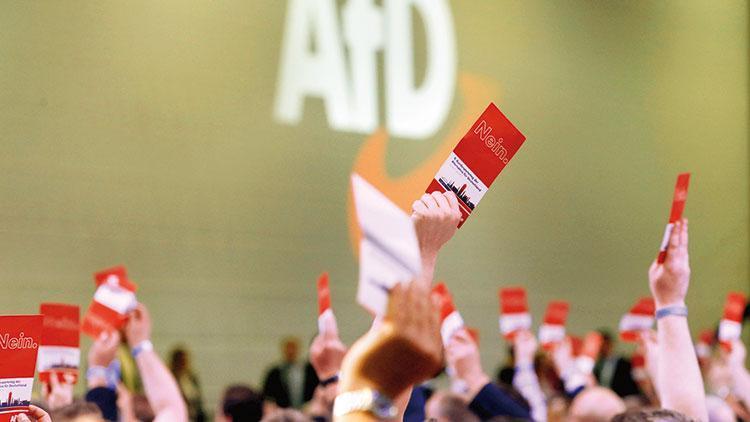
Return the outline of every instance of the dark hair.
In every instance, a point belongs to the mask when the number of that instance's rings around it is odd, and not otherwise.
[[[77,399],[70,404],[50,412],[51,419],[56,422],[61,422],[74,421],[76,418],[84,416],[92,416],[102,418],[102,413],[96,404],[79,399]]]
[[[222,410],[225,416],[230,417],[233,422],[257,422],[261,420],[263,416],[263,398],[260,394],[248,386],[239,384],[229,386],[225,391],[222,400]]]
[[[682,414],[671,410],[661,409],[656,409],[654,410],[634,410],[625,412],[617,415],[612,418],[612,422],[692,422],[693,420]]]
[[[439,414],[442,419],[452,422],[464,422],[479,421],[480,419],[470,411],[463,399],[453,394],[447,394],[440,398],[439,405]]]

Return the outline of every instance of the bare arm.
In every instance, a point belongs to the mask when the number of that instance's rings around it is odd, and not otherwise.
[[[657,364],[657,388],[663,408],[680,412],[696,420],[708,420],[703,382],[692,342],[686,316],[668,315],[657,320],[658,355]],[[676,221],[670,237],[666,260],[662,265],[655,261],[649,271],[650,286],[658,310],[670,307],[684,307],[690,276],[688,249],[688,237],[687,220]]]
[[[131,349],[138,349],[135,358],[144,387],[146,397],[156,416],[154,421],[161,422],[171,421],[178,422],[187,422],[187,409],[175,379],[156,353],[150,348],[143,345],[150,345],[151,321],[148,311],[143,304],[139,304],[135,311],[131,315],[125,330],[128,343]]]
[[[425,194],[411,205],[413,209],[412,218],[419,241],[422,264],[422,273],[419,281],[428,285],[432,284],[438,254],[443,245],[451,239],[456,232],[461,216],[457,197],[451,192],[444,193],[434,192],[430,194]]]

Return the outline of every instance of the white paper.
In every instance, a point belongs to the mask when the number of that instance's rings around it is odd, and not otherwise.
[[[421,270],[421,260],[417,236],[411,218],[381,193],[357,174],[352,174],[353,194],[357,216],[362,235],[360,243],[360,264],[359,287],[357,297],[358,303],[377,315],[383,315],[387,307],[388,293],[393,286],[400,282],[409,282],[417,277]]]

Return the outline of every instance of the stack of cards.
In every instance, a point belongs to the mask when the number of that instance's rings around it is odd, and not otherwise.
[[[440,169],[426,190],[426,193],[453,191],[459,199],[459,206],[462,215],[458,227],[462,226],[498,175],[510,161],[525,140],[524,136],[499,110],[492,102],[457,145]]]
[[[325,332],[336,324],[334,315],[331,307],[331,303],[328,272],[327,272],[320,275],[317,282],[318,304],[319,310],[318,323],[319,333],[324,333]]]
[[[649,297],[643,297],[631,308],[629,312],[622,317],[619,324],[620,338],[626,342],[637,342],[640,338],[641,332],[649,330],[653,327],[655,316],[655,304],[653,299]]]
[[[97,288],[92,302],[84,318],[82,326],[82,331],[96,339],[103,332],[117,330],[123,326],[127,318],[127,314],[136,308],[137,302],[135,294],[137,287],[132,281],[128,280],[125,267],[120,266],[96,273],[94,277]]]
[[[669,223],[667,224],[660,249],[657,260],[658,263],[664,263],[666,258],[668,245],[674,224],[677,220],[681,219],[685,205],[690,177],[690,173],[681,173],[678,176],[674,192],[672,206],[670,214]]]
[[[743,293],[736,292],[730,292],[726,299],[723,316],[720,322],[718,334],[718,339],[722,346],[728,350],[731,350],[731,342],[739,339],[741,335],[742,325],[746,303],[746,299]]]
[[[43,316],[43,328],[37,362],[41,382],[48,383],[51,376],[56,376],[60,382],[71,384],[77,383],[80,359],[80,351],[79,344],[80,338],[79,309],[77,305],[50,303],[42,303],[40,307],[40,312]]]
[[[446,285],[442,282],[437,284],[433,287],[433,293],[439,297],[440,301],[441,331],[441,336],[445,347],[447,347],[450,339],[456,331],[464,327],[464,322],[460,314],[456,309],[453,302],[452,297]]]
[[[16,316],[0,316],[0,421],[12,421],[16,414],[26,412],[31,401],[37,357],[42,334],[43,317],[39,315],[18,315]]]
[[[384,315],[387,307],[388,293],[393,286],[401,282],[407,283],[417,278],[421,272],[421,260],[418,240],[411,218],[394,204],[385,196],[357,174],[353,174],[351,178],[355,205],[358,221],[362,236],[359,247],[360,269],[357,302],[376,316]]]
[[[522,287],[509,287],[507,288],[501,288],[499,292],[500,304],[500,314],[499,321],[500,331],[506,340],[512,340],[516,332],[523,330],[530,330],[532,324],[532,320],[527,303],[526,290]]]
[[[565,326],[567,317],[569,310],[569,304],[565,301],[553,301],[548,304],[542,325],[539,328],[539,340],[543,348],[550,350],[565,339]]]

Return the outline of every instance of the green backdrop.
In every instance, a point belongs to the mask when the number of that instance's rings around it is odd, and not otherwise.
[[[315,277],[325,269],[331,273],[333,301],[345,341],[351,342],[368,327],[368,317],[354,302],[357,272],[348,226],[348,176],[368,135],[332,130],[320,99],[308,98],[299,125],[280,124],[272,114],[287,3],[282,1],[4,1],[0,7],[0,163],[4,172],[0,192],[0,312],[32,313],[43,300],[88,304],[93,292],[92,271],[123,262],[140,285],[139,298],[151,307],[155,323],[154,341],[161,353],[180,341],[190,346],[211,407],[227,382],[259,383],[263,370],[278,357],[277,341],[287,333],[310,339],[316,328]],[[484,365],[492,372],[505,352],[497,333],[497,287],[510,284],[526,285],[537,323],[549,299],[571,300],[570,330],[579,333],[603,325],[613,326],[638,296],[648,294],[646,270],[657,249],[668,213],[676,173],[693,172],[686,214],[691,220],[692,285],[688,296],[693,330],[710,326],[720,317],[724,295],[731,289],[748,290],[748,7],[745,1],[566,2],[474,0],[450,2],[456,40],[458,83],[449,114],[436,135],[420,140],[390,137],[382,169],[392,179],[406,175],[449,138],[462,113],[479,115],[462,92],[462,77],[485,81],[474,91],[494,100],[529,139],[466,224],[442,253],[437,275],[448,283],[467,322],[481,329]],[[428,57],[419,21],[414,19],[417,73]]]

